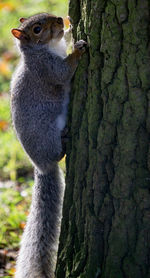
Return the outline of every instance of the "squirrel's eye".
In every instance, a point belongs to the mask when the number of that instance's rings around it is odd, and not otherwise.
[[[40,27],[42,26],[36,26],[36,28],[35,26],[33,30],[35,34],[41,33],[40,32],[42,28]]]

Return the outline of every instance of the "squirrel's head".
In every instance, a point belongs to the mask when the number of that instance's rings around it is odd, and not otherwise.
[[[11,31],[15,38],[16,38],[21,41],[22,44],[47,44],[53,39],[57,40],[58,41],[63,37],[64,33],[64,26],[63,19],[60,17],[55,16],[47,13],[40,13],[42,14],[37,14],[28,18],[21,18],[20,20],[21,24],[18,29],[12,29]]]

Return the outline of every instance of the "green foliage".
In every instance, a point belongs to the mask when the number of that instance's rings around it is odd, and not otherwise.
[[[16,180],[17,178],[17,174],[23,168],[24,173],[30,171],[31,167],[31,165],[27,157],[23,151],[12,129],[11,125],[10,114],[9,99],[7,93],[6,95],[2,95],[0,98],[0,147],[1,151],[0,162],[0,175],[2,179],[6,179],[10,178],[12,180]]]
[[[24,227],[24,225],[29,207],[31,199],[31,186],[34,182],[31,180],[26,180],[25,184],[23,184],[20,186],[15,186],[15,184],[11,182],[5,182],[7,183],[1,185],[0,188],[0,201],[1,205],[0,216],[1,229],[0,236],[0,248],[7,246],[8,247],[17,247],[20,240],[20,235],[22,234],[22,230]]]

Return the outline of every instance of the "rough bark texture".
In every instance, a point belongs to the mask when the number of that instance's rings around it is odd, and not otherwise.
[[[150,22],[150,0],[71,0],[69,10],[74,23],[74,36],[75,40],[83,38],[88,41],[89,49],[81,61],[73,82],[72,99],[69,115],[70,136],[71,136],[67,151],[67,165],[66,188],[64,203],[62,227],[57,265],[56,278],[150,278],[150,150],[149,146],[150,130],[150,54],[149,50]]]

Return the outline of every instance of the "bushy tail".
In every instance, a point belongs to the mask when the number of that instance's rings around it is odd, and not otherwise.
[[[31,209],[21,243],[21,247],[18,258],[17,265],[16,278],[54,278],[54,274],[56,262],[56,257],[58,246],[59,235],[60,231],[60,227],[62,212],[62,208],[64,189],[64,179],[60,169],[57,164],[53,164],[48,174],[44,175],[40,174],[36,169],[35,172],[35,182],[32,199]]]

